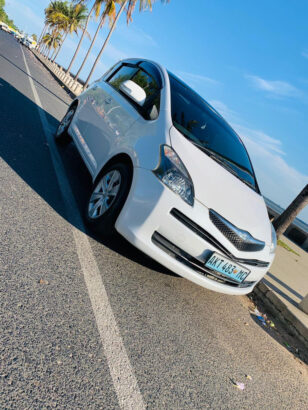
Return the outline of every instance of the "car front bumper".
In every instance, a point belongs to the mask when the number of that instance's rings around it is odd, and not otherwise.
[[[212,223],[209,216],[209,209],[195,199],[193,206],[186,204],[181,198],[160,182],[153,172],[140,168],[135,168],[133,181],[129,196],[116,222],[116,230],[131,243],[145,253],[169,269],[183,277],[199,285],[214,291],[235,295],[242,295],[251,292],[256,284],[267,272],[274,256],[269,254],[269,246],[258,252],[242,252],[237,250]],[[242,284],[238,284],[223,276],[205,267],[204,264],[214,251],[219,253],[250,270],[250,274]]]

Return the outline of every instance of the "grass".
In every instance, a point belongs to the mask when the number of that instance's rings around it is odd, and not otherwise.
[[[277,242],[278,245],[284,248],[288,251],[293,253],[298,256],[300,256],[300,254],[299,254],[286,244],[286,243],[279,239]]]

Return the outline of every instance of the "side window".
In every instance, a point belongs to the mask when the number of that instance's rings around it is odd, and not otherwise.
[[[157,82],[152,75],[148,74],[137,66],[133,66],[123,65],[108,81],[114,88],[120,92],[119,88],[122,83],[127,80],[131,80],[140,86],[145,91],[146,95],[146,99],[143,107],[138,106],[138,105],[129,99],[126,95],[122,94],[140,113],[145,119],[149,120],[153,120],[157,118],[159,113],[160,99],[160,88]]]
[[[137,67],[128,66],[124,65],[108,80],[109,84],[113,86],[115,89],[119,90],[120,85],[125,81],[131,79],[131,77],[138,71]]]
[[[138,70],[138,72],[130,79],[137,84],[142,88],[143,88],[146,94],[146,101],[157,92],[158,88],[158,87],[154,79],[149,75],[143,71],[142,70]]]
[[[160,99],[160,88],[154,78],[143,70],[139,69],[138,72],[130,79],[137,84],[142,88],[143,88],[146,94],[146,99],[144,104],[144,108],[142,114],[144,118],[149,120],[153,120],[157,118],[159,113]]]

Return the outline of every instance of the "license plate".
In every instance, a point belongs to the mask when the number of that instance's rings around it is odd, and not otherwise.
[[[251,271],[235,263],[231,260],[215,252],[214,252],[209,259],[205,264],[205,266],[215,271],[240,283],[246,279],[250,272]]]

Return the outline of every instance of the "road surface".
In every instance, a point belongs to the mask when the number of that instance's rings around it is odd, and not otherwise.
[[[286,348],[253,319],[248,310],[248,298],[227,296],[208,291],[174,275],[142,254],[120,238],[110,241],[95,237],[84,229],[81,216],[92,182],[73,145],[61,149],[54,145],[52,135],[71,100],[63,89],[28,49],[22,47],[8,33],[0,32],[0,238],[1,242],[0,265],[0,409],[14,409],[70,408],[75,409],[206,409],[291,409],[303,409],[308,407],[307,369]],[[246,383],[242,392],[233,385],[232,381]]]

